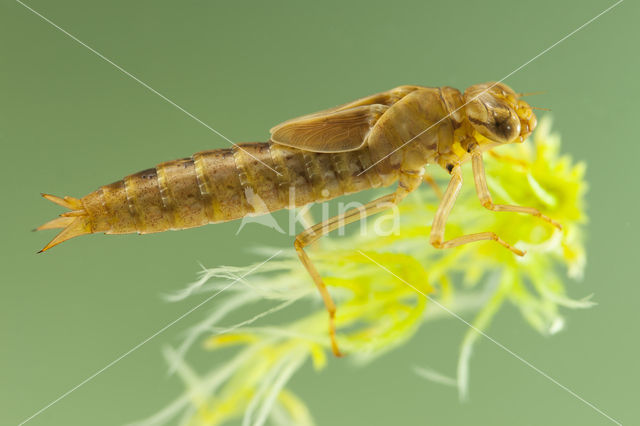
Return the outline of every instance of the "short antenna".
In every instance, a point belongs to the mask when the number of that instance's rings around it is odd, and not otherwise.
[[[528,92],[522,93],[518,93],[516,94],[520,97],[522,97],[537,95],[544,94],[548,91],[544,90],[542,91]]]

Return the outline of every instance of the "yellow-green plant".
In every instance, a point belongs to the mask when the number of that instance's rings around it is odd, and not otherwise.
[[[559,136],[550,133],[550,119],[544,119],[529,142],[498,148],[495,156],[486,155],[486,169],[489,187],[496,202],[536,207],[562,224],[562,232],[531,216],[487,211],[481,207],[475,194],[469,167],[465,167],[465,185],[447,224],[447,237],[487,230],[491,230],[528,253],[521,259],[494,242],[482,242],[442,251],[434,249],[428,242],[431,221],[439,200],[429,188],[415,192],[399,206],[399,233],[380,237],[374,231],[345,237],[328,237],[310,250],[310,254],[337,302],[337,324],[339,344],[351,360],[367,361],[399,346],[413,336],[419,327],[438,317],[469,316],[471,325],[462,341],[456,378],[449,379],[427,370],[417,371],[421,375],[457,385],[461,396],[466,395],[469,357],[473,345],[498,310],[507,302],[517,307],[528,324],[543,334],[552,334],[561,329],[563,323],[559,307],[582,308],[592,306],[588,299],[574,300],[566,295],[564,277],[580,278],[585,264],[582,229],[584,222],[585,166],[561,155]],[[243,278],[253,267],[234,268],[224,267],[205,270],[200,280],[183,294],[219,291],[229,285],[221,279],[239,280],[217,300],[215,312],[193,328],[179,349],[165,351],[171,365],[185,381],[186,390],[183,396],[143,423],[162,424],[176,417],[184,425],[217,425],[242,418],[242,425],[262,425],[271,417],[281,424],[312,425],[312,418],[304,403],[286,388],[287,381],[309,358],[317,370],[324,369],[330,352],[327,330],[327,315],[313,284],[293,250],[288,250]],[[202,341],[208,351],[221,351],[234,346],[227,360],[204,375],[198,375],[183,361],[186,352],[195,341]],[[312,300],[313,308],[291,321],[264,326],[263,318],[304,299]],[[218,325],[229,313],[269,299],[275,306],[242,323],[226,327]]]

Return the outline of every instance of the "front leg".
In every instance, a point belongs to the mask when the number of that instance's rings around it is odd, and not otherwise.
[[[430,235],[430,242],[435,248],[442,249],[450,248],[477,241],[488,240],[495,241],[519,256],[524,256],[524,252],[512,246],[503,240],[496,234],[492,232],[485,232],[465,235],[445,241],[444,236],[446,225],[446,221],[455,202],[463,183],[460,166],[456,164],[451,171],[451,178],[444,195],[438,207],[436,214],[434,218]]]
[[[536,209],[531,207],[508,205],[494,204],[488,189],[481,152],[476,151],[472,155],[472,161],[474,180],[478,197],[482,205],[486,208],[493,211],[505,211],[523,213],[538,217],[559,229],[563,227],[557,222],[542,213]]]

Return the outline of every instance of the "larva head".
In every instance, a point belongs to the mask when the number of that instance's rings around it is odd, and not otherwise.
[[[501,143],[523,142],[536,127],[537,122],[530,106],[517,95],[511,88],[504,84],[490,82],[471,86],[464,91],[465,112],[466,116],[472,126],[480,136],[475,135],[478,142],[483,142],[485,138],[492,142]]]

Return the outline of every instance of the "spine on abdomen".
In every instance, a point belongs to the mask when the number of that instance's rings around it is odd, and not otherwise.
[[[149,233],[177,229],[182,229],[241,218],[247,215],[258,215],[285,208],[299,207],[312,202],[320,202],[373,187],[386,186],[395,181],[394,173],[379,174],[379,168],[373,167],[368,148],[344,153],[313,153],[269,143],[245,143],[232,148],[199,152],[188,158],[163,163],[154,168],[128,176],[122,180],[102,187],[81,199],[92,223],[91,232],[122,233]]]

